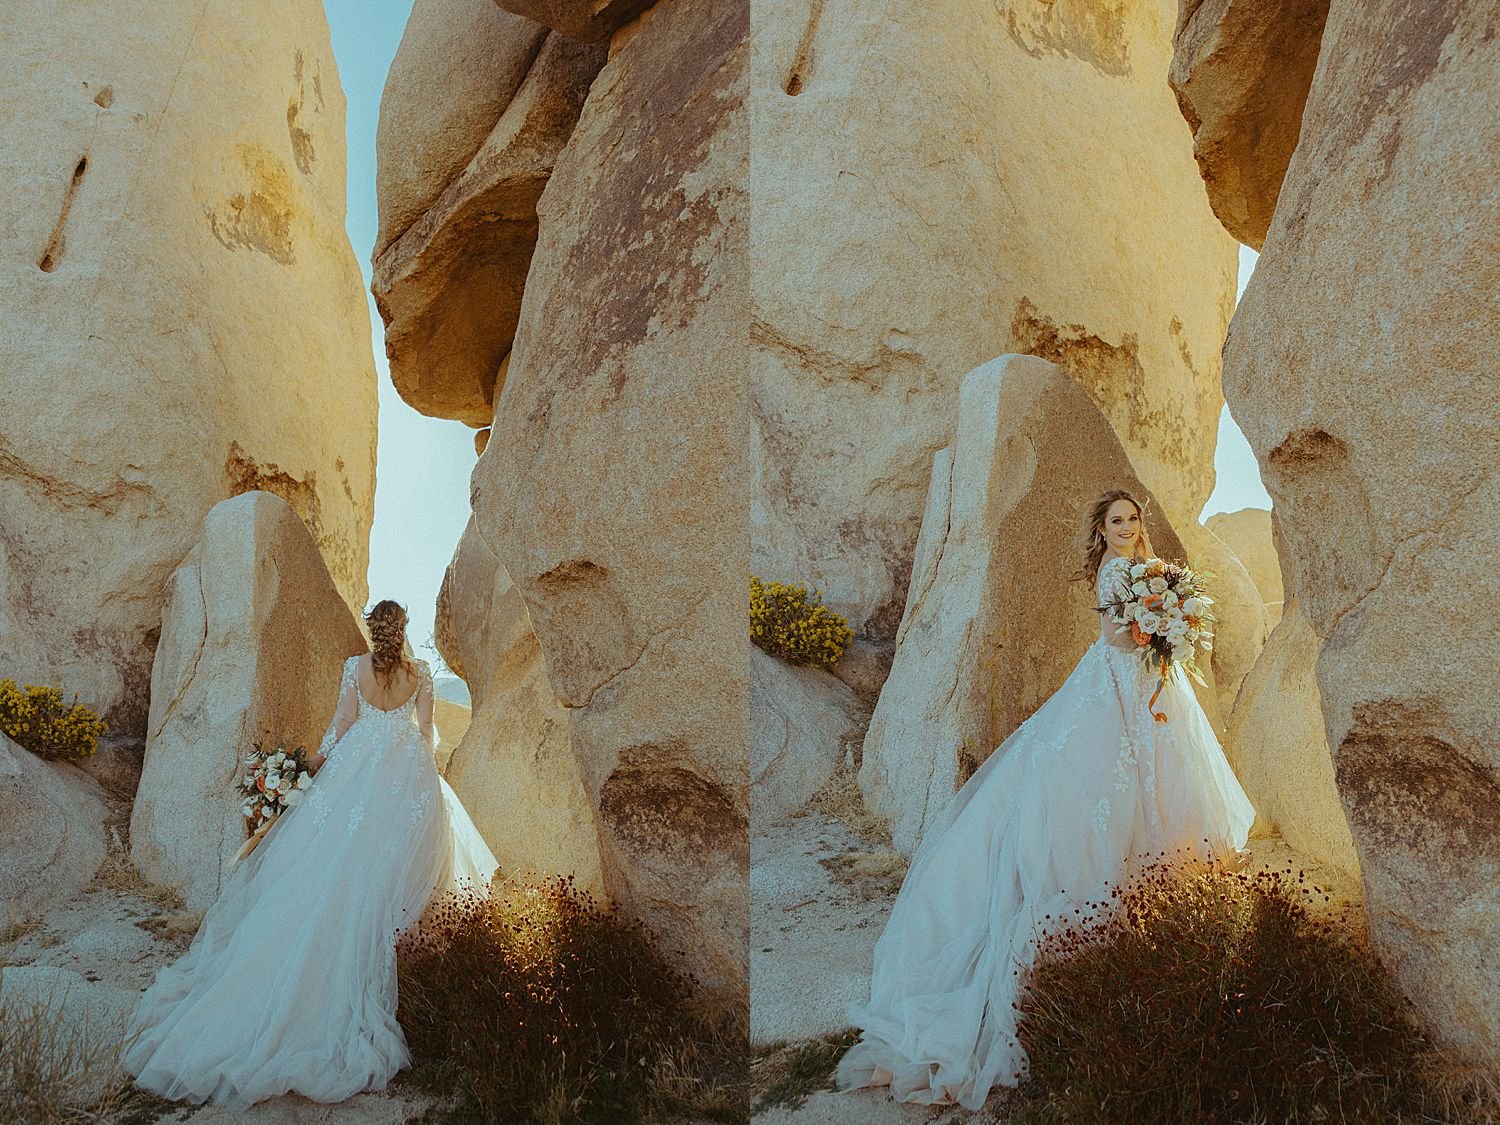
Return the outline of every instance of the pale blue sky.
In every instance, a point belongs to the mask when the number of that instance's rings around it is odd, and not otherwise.
[[[374,354],[380,378],[378,467],[369,577],[371,601],[391,596],[407,606],[411,619],[409,634],[420,655],[435,658],[437,654],[426,644],[433,632],[434,604],[444,571],[469,516],[469,476],[474,464],[473,431],[460,423],[428,418],[403,403],[390,382],[384,351],[382,322],[370,298]],[[348,191],[347,229],[368,290],[371,252],[376,234],[375,137],[381,91],[411,8],[411,0],[325,0],[333,47],[347,101]],[[1215,463],[1218,483],[1202,515],[1250,506],[1269,507],[1270,501],[1261,486],[1254,456],[1226,410],[1221,417]],[[1254,266],[1255,253],[1242,247],[1240,263],[1240,291]]]

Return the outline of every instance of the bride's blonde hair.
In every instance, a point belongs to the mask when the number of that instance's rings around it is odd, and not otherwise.
[[[1116,489],[1105,493],[1093,502],[1087,510],[1083,530],[1084,565],[1073,577],[1078,581],[1091,585],[1096,581],[1099,569],[1108,546],[1104,530],[1105,519],[1111,506],[1119,500],[1126,500],[1135,507],[1144,531],[1146,512],[1144,505],[1126,490]]]
[[[379,602],[364,615],[370,633],[372,648],[372,665],[377,681],[387,688],[397,669],[411,669],[411,663],[406,655],[406,630],[408,616],[404,608],[394,601],[387,599]]]

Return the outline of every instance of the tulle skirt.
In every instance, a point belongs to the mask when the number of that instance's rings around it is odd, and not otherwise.
[[[300,804],[273,824],[261,845],[231,871],[186,954],[162,970],[139,1002],[131,1021],[123,1063],[141,1087],[170,1099],[217,1103],[236,1109],[292,1091],[321,1102],[338,1102],[361,1090],[382,1088],[411,1058],[396,1016],[395,939],[415,923],[435,894],[465,885],[484,888],[497,862],[450,787],[438,774],[430,751],[410,721],[394,724],[375,714],[359,719],[342,737]]]
[[[1110,888],[1157,853],[1185,853],[1206,860],[1242,849],[1255,815],[1190,687],[1180,673],[1169,680],[1156,706],[1170,721],[1156,724],[1146,706],[1158,680],[1135,655],[1097,641],[1060,688],[983,763],[928,831],[917,851],[874,954],[870,1002],[848,1013],[863,1036],[838,1065],[840,1089],[888,1084],[896,1100],[980,1108],[993,1085],[1017,1085],[1027,1072],[1027,1058],[1016,1037],[1016,1003],[1040,937],[1108,899]]]

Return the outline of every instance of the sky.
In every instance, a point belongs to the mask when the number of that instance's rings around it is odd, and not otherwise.
[[[374,524],[371,532],[369,578],[371,603],[390,596],[407,607],[410,618],[409,637],[418,654],[436,663],[440,658],[430,643],[434,628],[435,601],[444,573],[469,516],[469,476],[476,460],[472,430],[462,424],[423,416],[400,400],[390,380],[384,349],[382,321],[368,292],[371,275],[370,257],[377,231],[375,139],[380,99],[385,78],[411,9],[411,0],[325,0],[335,57],[347,103],[347,231],[364,277],[372,327],[372,343],[379,380],[379,427]],[[1262,488],[1254,455],[1226,409],[1221,416],[1215,462],[1217,482],[1201,517],[1250,506],[1270,508],[1270,499]],[[1255,252],[1241,247],[1239,277],[1240,293],[1254,268]]]

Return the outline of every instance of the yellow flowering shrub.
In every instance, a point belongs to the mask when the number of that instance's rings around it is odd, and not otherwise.
[[[60,688],[30,685],[18,687],[12,679],[0,679],[0,731],[19,745],[47,760],[80,760],[96,753],[98,739],[108,729],[95,711],[77,702],[76,693],[71,703],[65,703]]]
[[[752,574],[750,581],[750,634],[752,642],[768,654],[795,663],[830,668],[839,660],[854,635],[846,619],[822,605],[819,591],[809,592],[805,584],[765,583]]]

